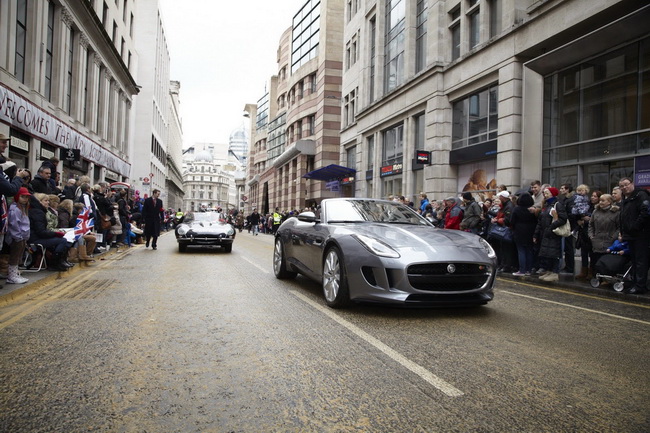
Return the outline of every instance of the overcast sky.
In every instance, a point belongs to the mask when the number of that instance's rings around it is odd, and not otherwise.
[[[159,0],[171,58],[170,80],[180,81],[180,98],[184,140],[184,149],[198,142],[227,143],[231,132],[241,127],[244,121],[249,122],[242,116],[245,103],[255,103],[263,96],[270,77],[277,73],[277,49],[282,32],[291,26],[292,18],[306,0],[243,0],[235,1],[213,0]]]

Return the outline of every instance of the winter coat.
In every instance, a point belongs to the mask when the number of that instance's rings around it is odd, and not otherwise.
[[[24,213],[18,204],[14,202],[9,208],[8,227],[7,235],[5,237],[5,241],[8,245],[15,241],[27,241],[30,237],[30,223],[29,216]]]
[[[30,243],[38,243],[37,240],[61,237],[54,231],[47,229],[47,219],[46,215],[48,211],[37,199],[32,196],[31,199],[29,212],[30,228]]]
[[[149,197],[144,202],[143,211],[142,213],[145,226],[144,232],[146,236],[159,236],[161,228],[161,222],[164,218],[164,210],[162,200]]]
[[[473,230],[477,232],[481,221],[482,210],[480,205],[474,200],[470,200],[467,204],[465,208],[464,215],[460,227],[463,230]]]
[[[618,206],[613,205],[606,209],[602,209],[600,205],[596,205],[592,214],[588,229],[588,235],[592,245],[592,251],[598,253],[605,253],[607,249],[618,237],[620,229],[620,218],[619,214],[620,210]]]
[[[524,193],[527,197],[525,199],[523,194],[517,202],[517,204],[512,212],[510,219],[510,224],[513,230],[513,239],[516,245],[520,246],[533,247],[533,238],[538,220],[536,215],[528,210],[528,208],[533,206],[534,202],[530,194]]]
[[[621,204],[620,217],[620,230],[624,241],[628,241],[640,237],[645,238],[650,237],[650,214],[648,213],[650,205],[650,199],[646,190],[636,188],[630,196],[623,199]]]
[[[58,228],[68,228],[75,227],[76,223],[76,219],[74,223],[73,224],[71,214],[65,208],[61,207],[59,207],[58,212]]]
[[[445,216],[444,227],[446,229],[451,229],[460,230],[460,224],[463,218],[463,211],[457,203],[455,203],[449,208],[448,208]]]
[[[565,224],[568,218],[564,205],[556,200],[552,199],[547,201],[545,206],[539,216],[534,236],[540,246],[539,257],[553,258],[557,259],[561,258],[562,253],[562,249],[561,245],[562,237],[553,233],[553,230]],[[554,221],[550,211],[555,207],[558,215],[558,219]]]

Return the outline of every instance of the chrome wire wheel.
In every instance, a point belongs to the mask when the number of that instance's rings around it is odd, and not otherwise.
[[[329,304],[335,302],[339,292],[341,281],[341,271],[339,257],[335,249],[329,250],[325,259],[323,270],[323,289],[326,300]]]

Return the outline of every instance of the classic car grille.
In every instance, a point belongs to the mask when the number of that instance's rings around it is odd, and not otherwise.
[[[461,291],[474,290],[480,288],[487,282],[490,277],[489,266],[481,264],[471,263],[428,263],[408,266],[407,272],[410,285],[418,290],[433,291]],[[450,272],[449,265],[455,267],[454,272]]]

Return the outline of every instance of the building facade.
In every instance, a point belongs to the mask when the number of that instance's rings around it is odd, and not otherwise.
[[[282,34],[278,50],[278,74],[271,79],[268,90],[256,104],[247,104],[244,109],[251,121],[251,135],[250,157],[248,163],[248,197],[244,211],[249,212],[254,208],[265,214],[277,207],[283,210],[302,208],[338,193],[327,189],[324,182],[302,179],[305,174],[315,169],[339,162],[340,142],[339,138],[340,126],[341,82],[343,47],[343,2],[330,0],[308,0],[293,17],[290,28]]]
[[[165,188],[167,199],[166,207],[174,209],[182,208],[184,195],[182,171],[182,157],[183,135],[180,112],[180,101],[179,97],[180,89],[180,82],[176,81],[170,81],[169,96],[170,99],[168,119],[169,119],[167,142],[167,152]]]
[[[139,90],[133,77],[137,58],[133,36],[135,2],[5,0],[0,3],[0,25],[3,42],[0,46],[0,132],[12,138],[7,156],[19,166],[28,168],[35,172],[42,160],[56,158],[61,160],[57,168],[63,179],[85,175],[90,176],[92,181],[129,181],[131,169],[130,156],[133,149],[133,101]]]
[[[606,192],[623,176],[633,176],[635,164],[650,155],[650,27],[648,2],[602,0],[584,1],[500,0],[347,0],[344,21],[345,60],[342,85],[341,164],[357,170],[353,195],[384,198],[390,195],[404,195],[415,202],[420,191],[439,199],[470,189],[480,196],[489,195],[499,183],[514,191],[538,179],[555,185],[584,183]]]

